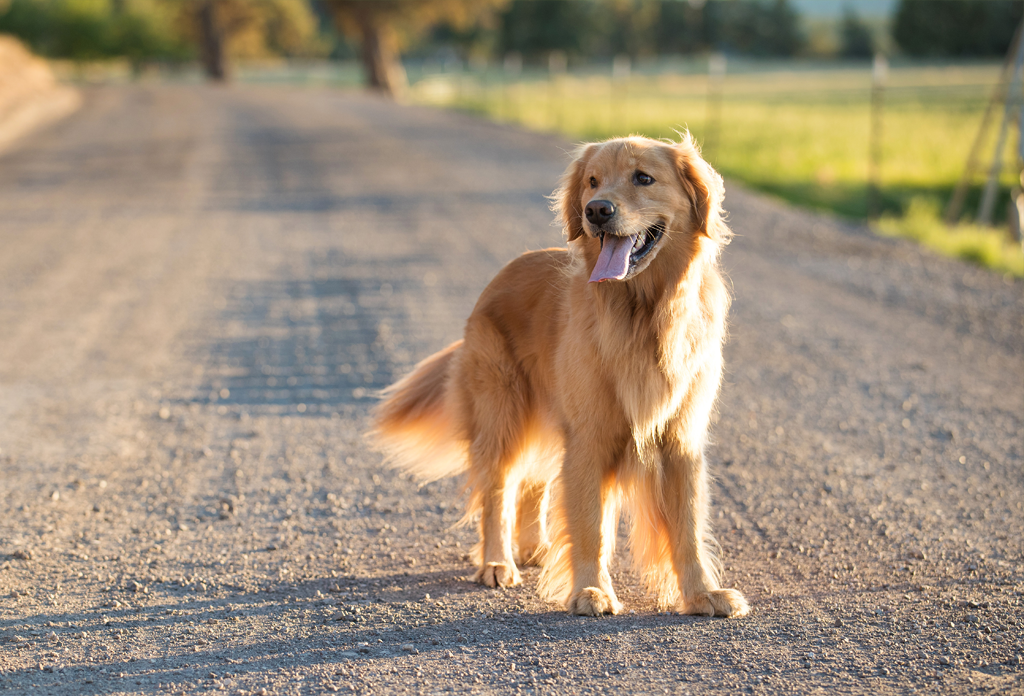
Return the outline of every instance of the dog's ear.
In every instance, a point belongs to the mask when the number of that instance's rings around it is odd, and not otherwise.
[[[584,235],[582,219],[581,193],[586,166],[595,149],[595,144],[587,144],[579,147],[574,154],[574,159],[561,178],[558,187],[551,196],[552,204],[551,209],[558,217],[568,237],[568,241],[572,241]]]
[[[691,202],[698,232],[719,243],[728,243],[731,234],[723,219],[722,210],[722,202],[724,198],[724,185],[722,177],[702,158],[691,136],[687,133],[682,141],[674,146],[677,171],[683,188]]]

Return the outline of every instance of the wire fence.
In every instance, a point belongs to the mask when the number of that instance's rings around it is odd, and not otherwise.
[[[789,196],[857,217],[904,208],[910,195],[929,195],[942,200],[961,175],[969,144],[1000,72],[997,63],[895,64],[881,81],[872,78],[872,62],[844,63],[727,61],[714,58],[652,65],[631,69],[622,63],[562,71],[540,69],[508,71],[503,65],[486,70],[413,70],[412,98],[419,102],[478,111],[498,120],[589,139],[636,133],[665,138],[684,128],[703,142],[705,156],[723,171],[769,189],[791,189]],[[1020,170],[1009,142],[1001,184],[1008,190]],[[878,185],[876,211],[870,211],[870,181]]]

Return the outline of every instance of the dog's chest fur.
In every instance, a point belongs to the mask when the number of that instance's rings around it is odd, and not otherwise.
[[[725,309],[715,296],[715,277],[709,284],[700,276],[682,284],[678,292],[650,303],[628,293],[609,293],[594,305],[601,341],[595,346],[638,447],[660,440],[666,428],[675,421],[689,420],[694,408],[693,399],[704,401],[710,385],[712,401],[720,380],[722,338],[724,333]]]

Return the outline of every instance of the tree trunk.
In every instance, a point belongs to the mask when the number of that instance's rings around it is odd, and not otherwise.
[[[369,86],[391,97],[400,97],[404,92],[407,85],[407,78],[399,56],[393,31],[386,19],[386,15],[367,7],[371,3],[359,3],[355,10],[355,18],[361,37],[361,55]]]
[[[224,34],[218,21],[217,12],[217,0],[205,0],[199,8],[200,50],[204,71],[209,79],[218,82],[223,82],[227,80],[227,68],[224,43]]]

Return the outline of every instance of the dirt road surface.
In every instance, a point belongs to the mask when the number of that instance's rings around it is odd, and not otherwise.
[[[566,163],[569,143],[443,112],[396,106],[355,94],[313,90],[141,86],[92,90],[80,112],[0,157],[0,691],[12,693],[226,693],[230,694],[405,693],[1023,693],[1024,645],[1024,286],[972,266],[935,257],[906,243],[878,240],[860,228],[801,212],[730,185],[726,202],[737,237],[724,257],[735,295],[720,412],[713,432],[714,514],[729,583],[745,591],[754,611],[748,619],[714,620],[658,613],[621,557],[614,574],[627,613],[602,619],[573,617],[535,597],[536,570],[527,570],[523,587],[497,592],[468,582],[475,530],[452,527],[461,514],[457,480],[423,486],[386,470],[363,439],[373,392],[457,337],[478,293],[502,264],[524,251],[561,243],[545,201]]]

